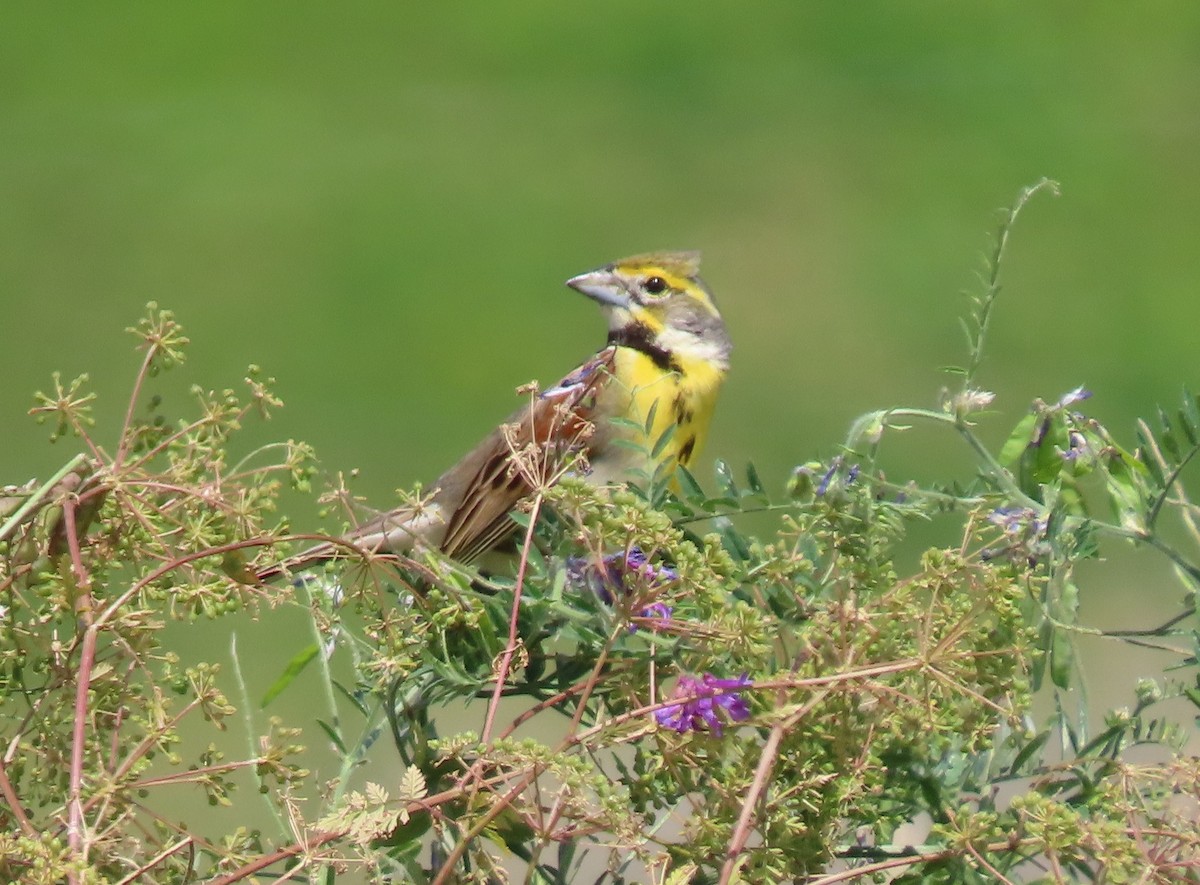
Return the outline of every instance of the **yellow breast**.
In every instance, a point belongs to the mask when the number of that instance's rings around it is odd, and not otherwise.
[[[672,470],[676,464],[686,466],[695,461],[704,443],[724,374],[704,360],[678,360],[679,371],[665,370],[643,352],[628,347],[617,347],[611,377],[598,398],[596,411],[597,423],[595,444],[591,458],[594,482],[614,482],[628,480],[630,471],[639,470],[652,474],[659,469]]]

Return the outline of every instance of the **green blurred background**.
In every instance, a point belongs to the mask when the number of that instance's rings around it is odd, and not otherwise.
[[[1035,395],[1051,399],[1082,382],[1096,392],[1088,408],[1127,440],[1134,418],[1200,384],[1195,360],[1200,314],[1200,5],[1004,3],[570,3],[535,0],[518,4],[6,5],[0,30],[0,416],[2,482],[47,475],[71,453],[23,415],[53,369],[90,373],[99,394],[100,440],[113,442],[137,361],[124,332],[151,298],[176,311],[195,345],[173,384],[236,387],[251,361],[275,376],[288,407],[246,441],[294,437],[314,443],[327,470],[362,468],[357,490],[386,507],[395,487],[433,478],[514,406],[513,388],[533,378],[549,383],[604,341],[595,306],[561,286],[567,276],[636,251],[698,247],[736,342],[735,364],[706,454],[755,463],[774,489],[796,462],[833,454],[854,416],[875,406],[932,404],[966,349],[958,325],[1000,207],[1043,175],[1062,181],[1063,197],[1037,199],[1018,224],[981,382],[999,393],[989,438],[999,440]],[[1180,592],[1156,561],[1131,557],[1102,570],[1109,601],[1092,620],[1140,624],[1154,601],[1170,608]],[[921,430],[887,449],[892,477],[970,475],[954,441]],[[1111,676],[1123,690],[1137,670],[1125,664]],[[297,509],[299,529],[315,510]]]

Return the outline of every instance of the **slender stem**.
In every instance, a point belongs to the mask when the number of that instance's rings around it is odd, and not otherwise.
[[[862,880],[874,875],[920,863],[932,863],[958,856],[958,849],[946,849],[940,851],[925,853],[916,852],[868,864],[852,867],[808,881],[805,885],[827,885],[854,880]],[[1009,843],[1001,843],[1000,850]]]
[[[778,756],[779,748],[788,725],[781,720],[772,728],[766,743],[763,747],[753,780],[742,803],[742,807],[726,852],[726,858],[722,868],[719,881],[720,885],[728,885],[735,875],[739,859],[752,830],[752,822],[756,805],[765,788]]]
[[[83,564],[76,520],[76,510],[77,500],[73,496],[63,502],[63,516],[65,533],[78,595],[75,602],[75,613],[81,624],[90,624],[93,616],[92,600],[90,592],[91,579]]]
[[[1026,203],[1038,192],[1045,189],[1056,195],[1060,192],[1058,183],[1048,178],[1043,178],[1034,184],[1022,188],[1012,206],[1006,212],[999,229],[992,254],[987,264],[987,276],[984,292],[978,300],[978,310],[972,318],[975,322],[974,335],[969,336],[970,351],[967,366],[963,376],[962,390],[966,391],[974,381],[974,377],[981,363],[992,311],[1001,288],[999,278],[1004,256],[1013,226]]]
[[[518,568],[511,606],[508,640],[496,670],[495,684],[488,708],[483,729],[481,733],[481,742],[486,745],[490,740],[504,686],[518,642],[518,622],[520,606],[535,527],[544,500],[540,493],[533,498]]]
[[[18,796],[7,774],[4,762],[0,758],[0,793],[6,801],[23,833],[28,837],[35,838],[39,835],[22,807]]]
[[[97,626],[101,626],[114,616],[116,612],[143,589],[163,575],[187,563],[239,550],[272,545],[276,539],[266,538],[253,538],[192,552],[162,565],[143,577],[115,599],[105,608],[96,621]]]
[[[1167,500],[1169,492],[1177,481],[1184,468],[1200,451],[1200,446],[1193,446],[1165,479],[1162,489],[1149,510],[1145,520],[1147,527],[1153,527],[1162,508]]]
[[[1188,606],[1186,609],[1154,628],[1140,629],[1100,631],[1101,636],[1125,639],[1134,637],[1155,636],[1165,636],[1171,628],[1194,615],[1197,609],[1193,606]],[[1154,645],[1157,650],[1178,651],[1174,649],[1164,649]]]
[[[322,634],[314,609],[314,598],[308,581],[300,580],[297,585],[306,597],[308,619],[313,639],[318,649],[317,660],[321,673],[321,682],[330,719],[330,727],[336,729],[340,741],[342,739],[337,702],[333,690],[334,682],[328,656],[323,652],[326,639]],[[323,585],[331,588],[336,585]]]
[[[211,766],[192,768],[182,772],[129,782],[130,790],[138,790],[171,784],[192,783],[201,783],[210,775],[228,773],[258,765],[262,758],[256,755],[252,758]]]
[[[244,880],[276,864],[302,855],[345,836],[345,831],[330,831],[309,836],[302,842],[297,842],[271,853],[261,855],[232,872],[211,881],[208,885],[231,885]]]
[[[1003,466],[971,430],[966,420],[949,412],[906,407],[868,413],[853,424],[845,447],[853,451],[869,428],[876,426],[886,427],[892,425],[895,419],[919,419],[950,426],[956,429],[979,460],[986,475],[994,481],[1006,495],[1023,506],[1039,511],[1045,509],[1045,505],[1032,498],[1022,491],[1009,470]]]
[[[143,875],[160,863],[179,851],[194,844],[194,839],[189,836],[180,840],[173,845],[168,846],[128,875],[116,883],[116,885],[131,885],[141,879]]]
[[[84,632],[76,686],[69,780],[68,844],[75,859],[87,863],[83,843],[83,823],[82,788],[84,755],[88,714],[88,694],[97,645],[98,627],[94,624],[87,627]],[[70,877],[73,884],[78,882],[78,874],[72,873]]]
[[[157,346],[152,344],[148,348],[142,364],[135,377],[133,389],[129,398],[125,416],[118,441],[113,467],[114,473],[119,472],[126,457],[129,433],[137,403],[140,398],[140,392],[148,373],[151,364],[157,352]]]
[[[88,719],[88,695],[97,646],[98,628],[93,622],[93,603],[90,591],[90,578],[83,565],[77,536],[75,514],[76,501],[73,497],[63,501],[63,515],[78,596],[75,602],[75,610],[79,623],[85,626],[77,677],[69,777],[69,810],[68,837],[71,853],[86,862],[83,835],[83,818],[82,791],[86,727]],[[73,883],[79,877],[73,872],[70,877]]]
[[[473,839],[479,836],[496,817],[509,808],[514,800],[535,781],[539,773],[538,766],[528,772],[506,793],[495,802],[457,842],[445,859],[436,877],[432,880],[431,885],[445,885],[454,880],[458,864]]]
[[[253,710],[238,651],[237,634],[235,629],[230,636],[230,656],[234,679],[239,691],[247,748],[247,758],[256,762],[259,756],[259,748],[254,745],[254,737],[257,731]],[[276,804],[272,802],[266,789],[266,777],[256,773],[260,796],[274,820],[281,833],[287,834],[288,830]]]

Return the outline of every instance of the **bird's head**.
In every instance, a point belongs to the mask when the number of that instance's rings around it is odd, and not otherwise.
[[[661,252],[630,257],[569,279],[567,285],[593,299],[602,306],[608,318],[610,342],[643,341],[666,353],[689,359],[701,360],[721,369],[727,368],[731,345],[724,323],[711,293],[698,275],[700,259],[699,252]]]

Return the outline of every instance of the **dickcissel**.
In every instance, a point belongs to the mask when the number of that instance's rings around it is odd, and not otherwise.
[[[382,514],[358,527],[339,542],[322,544],[259,571],[259,580],[266,580],[355,552],[407,554],[417,545],[435,549],[460,562],[470,562],[509,539],[517,527],[509,514],[541,484],[554,481],[564,470],[574,470],[597,484],[623,482],[636,470],[665,471],[694,462],[706,437],[718,394],[729,367],[731,342],[713,296],[699,276],[698,252],[667,252],[634,256],[570,278],[566,285],[598,302],[608,321],[607,345],[553,386],[536,395],[438,479],[428,499]]]

